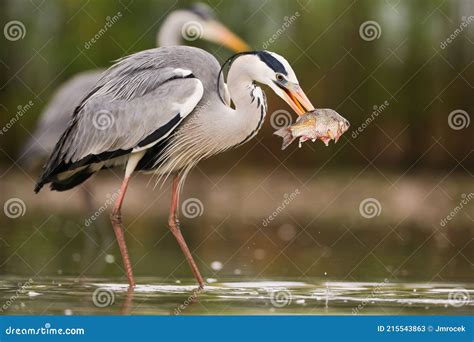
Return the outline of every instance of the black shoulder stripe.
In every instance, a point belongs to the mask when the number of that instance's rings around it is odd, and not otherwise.
[[[137,147],[142,147],[152,143],[157,140],[158,140],[167,133],[175,126],[179,123],[182,118],[181,117],[180,113],[176,114],[172,119],[149,135],[144,139],[138,143]]]

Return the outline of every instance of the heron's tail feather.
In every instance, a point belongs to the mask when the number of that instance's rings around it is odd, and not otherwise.
[[[277,135],[283,138],[282,146],[282,150],[286,149],[286,147],[290,145],[290,144],[297,138],[293,136],[289,127],[284,127],[274,132],[273,134]]]
[[[82,183],[94,174],[94,171],[92,171],[88,168],[86,168],[74,173],[68,177],[63,179],[58,179],[56,176],[51,179],[41,179],[36,185],[34,190],[37,194],[46,183],[50,183],[51,190],[60,191],[65,191],[70,189]]]

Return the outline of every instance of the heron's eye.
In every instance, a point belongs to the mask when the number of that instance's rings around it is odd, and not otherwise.
[[[278,73],[276,75],[276,79],[279,81],[283,81],[285,79],[283,75]]]

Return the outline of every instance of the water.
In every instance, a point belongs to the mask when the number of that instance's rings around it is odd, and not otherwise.
[[[474,307],[474,286],[463,283],[392,283],[387,279],[380,283],[364,282],[338,282],[315,280],[309,282],[300,282],[288,280],[248,282],[239,282],[234,279],[207,279],[208,285],[201,291],[191,280],[184,282],[167,282],[162,279],[152,278],[139,279],[137,287],[131,292],[126,284],[114,282],[114,279],[98,279],[78,280],[77,278],[57,277],[27,284],[28,279],[9,277],[0,281],[0,301],[4,303],[3,314],[84,315],[125,314],[148,315],[190,315],[195,314],[256,315],[303,314],[323,315],[328,314],[423,314],[436,315],[471,314]]]
[[[317,315],[336,314],[471,314],[474,307],[473,225],[460,220],[441,228],[437,222],[448,213],[442,210],[432,214],[414,209],[412,216],[390,205],[390,201],[377,195],[384,204],[382,216],[369,220],[359,214],[360,196],[345,196],[347,202],[334,202],[324,216],[318,210],[325,207],[325,203],[313,203],[318,197],[301,195],[267,225],[263,222],[282,202],[281,191],[277,189],[270,203],[258,198],[246,202],[235,199],[229,202],[201,198],[206,205],[202,216],[181,218],[183,234],[208,285],[201,291],[197,289],[186,261],[166,225],[168,197],[153,193],[145,200],[131,192],[124,215],[128,247],[138,285],[133,293],[127,290],[120,256],[106,211],[91,225],[84,223],[92,212],[79,207],[79,195],[63,194],[50,194],[57,202],[37,197],[23,198],[28,207],[25,215],[14,219],[0,218],[0,314],[102,314],[161,314],[165,315],[216,314],[313,314]],[[96,203],[102,203],[115,184],[96,195]],[[226,199],[236,191],[228,191],[219,195]],[[457,217],[469,220],[467,209]],[[294,188],[290,187],[282,192],[290,195]],[[328,193],[327,189],[318,189],[314,193]],[[242,203],[242,207],[231,206],[227,203]],[[140,193],[145,193],[140,185],[135,190]],[[269,193],[274,186],[269,186],[264,192]],[[191,193],[207,193],[194,189]],[[409,217],[402,222],[397,217]]]

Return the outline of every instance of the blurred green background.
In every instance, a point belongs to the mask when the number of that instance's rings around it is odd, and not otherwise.
[[[447,123],[449,113],[457,108],[472,113],[474,68],[472,64],[474,25],[470,24],[445,50],[439,46],[461,25],[462,17],[472,16],[472,0],[440,1],[306,1],[209,1],[220,19],[257,50],[282,27],[286,17],[300,14],[287,30],[267,48],[284,56],[290,61],[309,97],[317,107],[333,108],[349,119],[354,130],[371,115],[374,107],[388,101],[389,107],[352,143],[370,159],[378,153],[376,146],[386,144],[406,127],[396,146],[392,144],[376,163],[393,169],[410,165],[426,152],[426,159],[415,167],[447,168],[457,162],[451,157],[460,158],[472,149],[471,130],[453,131]],[[0,137],[3,152],[0,156],[1,163],[10,163],[18,151],[22,141],[29,136],[27,131],[32,130],[40,112],[58,85],[80,71],[109,65],[119,57],[154,46],[156,33],[165,14],[174,8],[185,7],[192,3],[188,1],[38,1],[3,1],[0,5],[0,19],[2,23],[14,19],[21,20],[27,28],[24,39],[17,41],[2,40],[0,54],[0,83],[1,125],[5,124],[20,106],[33,100],[34,106],[10,132]],[[333,153],[333,149],[322,149],[316,154],[310,149],[306,149],[290,160],[292,167],[312,168],[312,161],[325,158]],[[124,16],[94,46],[86,50],[83,45],[102,28],[107,16],[114,16],[120,10]],[[380,38],[365,42],[359,35],[360,24],[373,19],[381,25]],[[339,162],[347,165],[367,162],[365,158],[350,147],[340,152]],[[274,153],[278,153],[279,139],[270,136],[272,130],[267,128],[260,136]],[[190,43],[215,52],[221,61],[231,53],[202,41]],[[289,108],[273,94],[268,93],[270,105],[269,114],[279,108]],[[264,150],[257,148],[249,153],[254,157],[247,160],[249,167],[256,167]],[[425,151],[440,136],[453,156],[438,147]],[[472,156],[462,162],[467,168],[474,165]],[[243,148],[251,149],[252,142]]]
[[[303,88],[316,107],[333,108],[350,121],[352,127],[337,144],[307,143],[299,150],[295,144],[285,151],[280,150],[281,140],[272,135],[271,116],[278,109],[291,110],[268,89],[269,111],[265,126],[257,137],[245,145],[204,162],[192,173],[182,198],[198,197],[204,205],[203,216],[193,219],[183,218],[184,232],[204,274],[251,277],[329,277],[349,280],[372,279],[414,279],[426,281],[473,280],[473,203],[466,206],[447,227],[441,227],[439,221],[459,204],[462,196],[473,192],[473,123],[456,130],[450,127],[448,117],[453,111],[461,110],[464,119],[471,120],[474,107],[474,21],[455,34],[463,22],[474,15],[474,3],[470,0],[441,1],[375,0],[262,1],[243,0],[239,1],[208,1],[219,19],[256,49],[266,48],[286,57],[293,67]],[[26,204],[26,214],[15,220],[0,215],[1,232],[0,268],[4,274],[43,275],[70,274],[76,276],[104,275],[121,276],[121,265],[106,215],[101,217],[103,229],[84,228],[83,222],[90,214],[81,201],[81,193],[76,189],[62,194],[45,191],[36,196],[31,193],[36,173],[24,170],[15,162],[22,144],[33,129],[42,109],[60,84],[76,73],[92,68],[108,66],[119,57],[154,46],[156,33],[167,12],[190,5],[191,1],[78,1],[2,0],[0,4],[0,23],[19,19],[26,27],[25,37],[17,41],[0,40],[0,126],[4,126],[14,117],[18,107],[31,101],[35,104],[0,139],[0,199],[21,198]],[[138,176],[132,184],[124,212],[132,258],[138,275],[169,276],[190,275],[180,253],[165,225],[169,200],[167,192],[152,188],[146,176]],[[97,176],[90,183],[98,207],[119,186],[121,171]],[[364,198],[377,198],[383,211],[372,220],[360,216],[359,205]],[[88,50],[83,45],[119,10],[124,16]],[[302,192],[267,228],[262,223],[296,187]],[[375,21],[379,26],[378,38],[364,40],[359,30],[366,21]],[[190,44],[205,48],[222,61],[232,53],[209,43],[197,41]],[[388,104],[360,134],[352,133],[371,117],[375,108]],[[267,41],[297,12],[297,18],[272,44]],[[225,264],[220,272],[210,266],[217,260]],[[453,41],[443,47],[443,42],[454,33]]]

